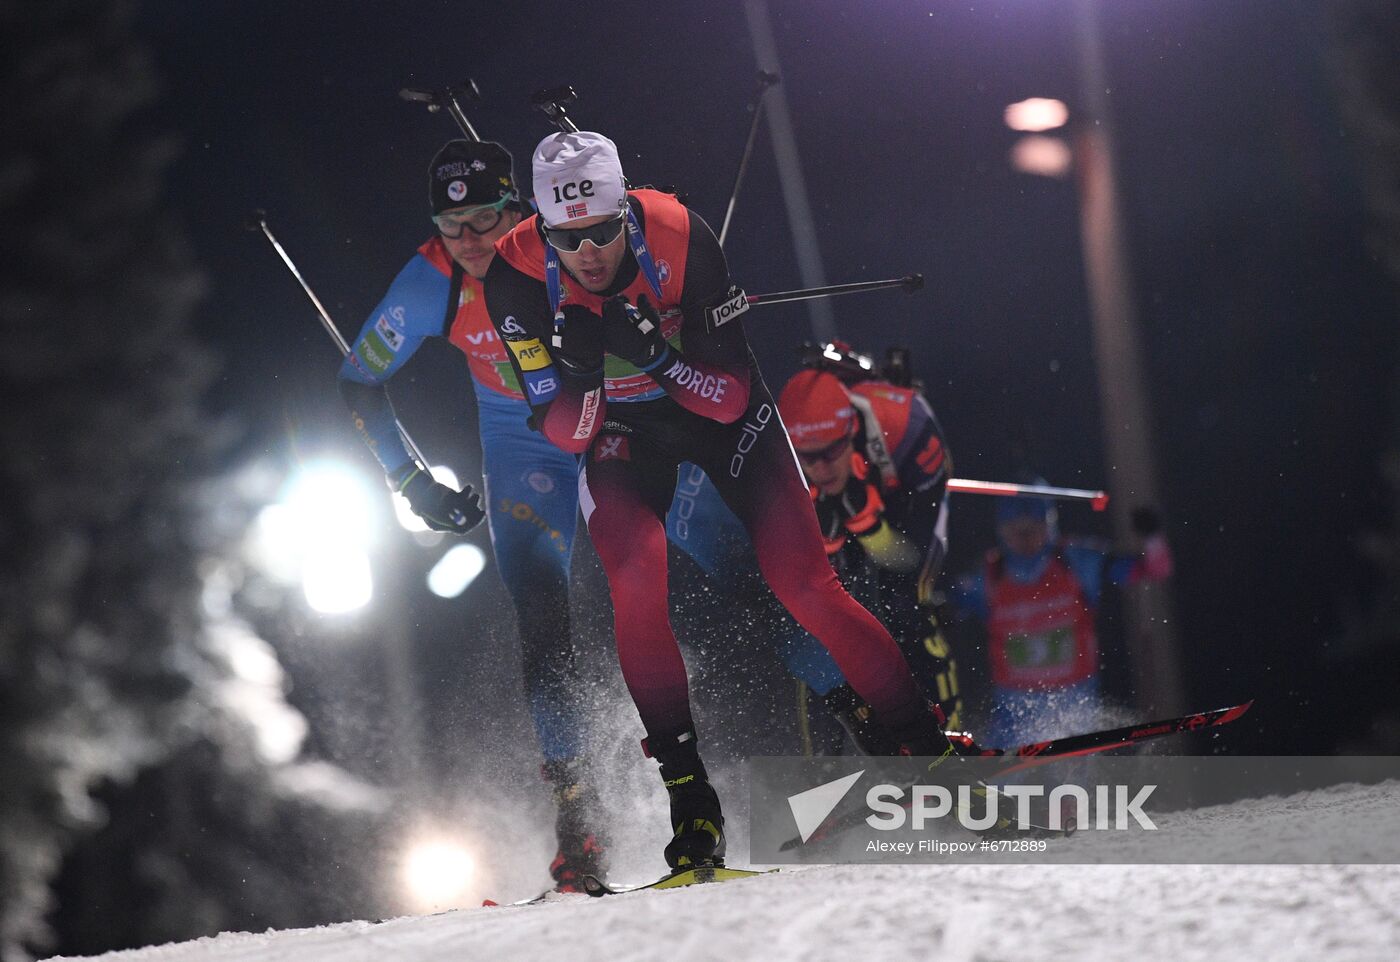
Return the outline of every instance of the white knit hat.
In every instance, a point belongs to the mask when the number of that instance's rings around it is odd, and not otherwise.
[[[615,144],[605,136],[593,132],[582,131],[552,134],[539,143],[532,158],[534,198],[544,225],[552,227],[566,226],[568,222],[604,214],[615,215],[625,207],[626,189],[622,169]]]

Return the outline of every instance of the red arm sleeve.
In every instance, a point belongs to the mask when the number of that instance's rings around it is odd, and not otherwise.
[[[562,450],[576,454],[586,450],[601,426],[605,404],[602,371],[576,372],[561,360],[552,357],[548,346],[553,327],[544,284],[514,269],[499,254],[493,261],[483,284],[489,316],[507,351],[531,409],[530,424]]]
[[[748,406],[751,374],[751,356],[742,325],[733,321],[712,332],[706,329],[705,310],[726,300],[731,284],[724,256],[715,237],[701,217],[691,211],[685,282],[680,305],[684,320],[681,337],[682,351],[676,352],[650,374],[667,393],[687,410],[722,423],[731,423],[739,419]]]
[[[576,454],[586,451],[601,426],[606,405],[601,372],[589,377],[573,376],[567,373],[562,376],[562,387],[538,422],[545,437],[562,450]]]

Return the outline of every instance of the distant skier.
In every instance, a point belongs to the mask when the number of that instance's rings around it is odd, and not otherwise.
[[[898,640],[911,667],[929,694],[935,696],[949,726],[959,727],[961,703],[955,663],[933,607],[934,589],[946,553],[948,509],[945,494],[952,467],[942,430],[927,400],[915,389],[867,377],[846,386],[833,371],[806,369],[792,377],[779,395],[779,408],[810,489],[828,556],[846,588],[875,613]],[[889,748],[886,735],[870,722],[869,707],[844,683],[827,690],[816,689],[865,752],[882,753]]]
[[[723,859],[724,846],[722,809],[697,750],[685,668],[668,619],[664,522],[681,461],[699,464],[743,523],[769,585],[797,619],[828,647],[853,685],[906,751],[939,757],[952,750],[889,633],[842,589],[828,564],[801,473],[737,318],[748,307],[742,293],[731,286],[722,251],[705,223],[672,196],[652,190],[627,191],[614,143],[594,132],[552,134],[539,144],[532,163],[538,211],[501,239],[484,282],[489,311],[533,408],[531,423],[561,449],[585,456],[579,492],[586,522],[611,584],[620,665],[647,734],[643,747],[661,763],[675,833],[664,854],[673,868]]]
[[[979,741],[994,746],[1016,745],[1096,726],[1103,705],[1100,682],[1101,662],[1095,615],[1106,583],[1119,584],[1166,579],[1172,572],[1172,555],[1156,511],[1142,507],[1133,512],[1134,529],[1142,540],[1141,553],[1117,554],[1095,542],[1061,539],[1053,501],[1035,498],[1000,498],[996,510],[998,547],[989,552],[981,569],[957,580],[950,597],[961,616],[972,615],[985,623],[992,690],[989,728],[976,732]]]

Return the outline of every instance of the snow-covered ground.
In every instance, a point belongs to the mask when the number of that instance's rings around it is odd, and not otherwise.
[[[944,962],[1106,959],[1157,960],[1392,960],[1400,958],[1400,865],[1114,865],[869,865],[795,868],[759,878],[669,891],[639,892],[601,899],[567,895],[542,904],[471,909],[377,923],[357,922],[296,931],[238,934],[100,956],[112,962],[452,962],[467,959],[863,959],[928,958]],[[1169,816],[1174,825],[1188,824],[1206,852],[1243,858],[1310,838],[1326,823],[1352,825],[1383,839],[1400,834],[1400,783],[1353,786],[1238,803]],[[1070,838],[1059,844],[1114,845],[1111,836]],[[1101,857],[1122,857],[1106,848]]]

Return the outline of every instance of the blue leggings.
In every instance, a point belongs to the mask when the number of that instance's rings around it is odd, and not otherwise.
[[[583,739],[581,689],[570,629],[568,605],[569,567],[577,516],[577,461],[527,426],[528,405],[477,386],[487,517],[497,568],[514,605],[522,648],[522,668],[528,707],[546,761],[578,757]]]

